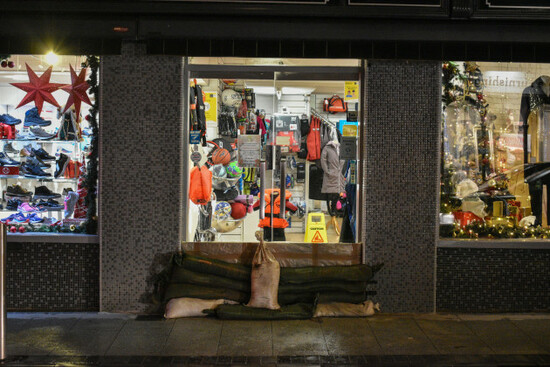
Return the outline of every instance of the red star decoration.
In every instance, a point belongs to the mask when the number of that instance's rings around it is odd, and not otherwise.
[[[88,103],[86,104],[91,105],[91,102],[86,92],[90,88],[89,84],[85,80],[87,68],[82,68],[78,76],[70,64],[71,84],[62,87],[63,90],[69,93],[69,97],[66,104],[63,113],[74,104],[76,116],[80,115],[81,102]]]
[[[18,108],[33,101],[38,110],[39,115],[41,113],[44,101],[45,101],[59,108],[59,105],[51,93],[61,88],[66,84],[56,83],[50,83],[50,79],[53,67],[51,65],[39,78],[30,67],[26,63],[26,67],[29,79],[29,83],[9,83],[12,85],[28,93],[24,97],[16,108]]]

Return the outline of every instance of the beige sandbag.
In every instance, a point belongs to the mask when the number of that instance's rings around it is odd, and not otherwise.
[[[360,304],[344,303],[336,303],[318,304],[313,317],[361,317],[370,316],[374,315],[376,311],[380,311],[379,305],[378,303],[374,304],[371,300],[364,302]]]
[[[278,303],[278,292],[280,273],[280,265],[274,256],[264,243],[260,236],[260,243],[253,258],[251,274],[251,297],[247,306],[257,308],[265,308],[275,310],[281,309]]]
[[[195,298],[187,298],[175,298],[170,300],[166,305],[164,317],[168,319],[184,317],[202,317],[207,316],[202,311],[206,309],[213,309],[222,304],[235,304],[238,302],[228,301],[223,299],[211,300],[207,300]]]

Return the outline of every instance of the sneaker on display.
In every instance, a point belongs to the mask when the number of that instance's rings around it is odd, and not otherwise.
[[[40,116],[36,107],[34,107],[26,112],[25,115],[24,127],[37,126],[49,126],[51,123],[51,121],[42,119]]]
[[[6,209],[11,210],[17,210],[18,206],[22,204],[22,201],[17,199],[9,199],[7,202]]]
[[[35,156],[33,157],[27,157],[26,162],[26,163],[39,166],[41,168],[50,168],[51,166],[50,164],[46,163],[39,158]]]
[[[21,123],[21,120],[14,117],[8,114],[4,114],[0,115],[0,123],[3,123],[9,125],[16,125]]]
[[[7,154],[8,153],[16,154],[19,153],[19,150],[15,149],[12,144],[12,142],[8,142],[10,143],[5,144],[3,148],[3,152]]]
[[[9,166],[14,167],[19,166],[20,163],[12,159],[5,154],[0,152],[0,166],[11,167]]]
[[[19,154],[20,152],[20,157],[30,157],[32,154],[30,150],[26,147],[24,147],[20,150]]]
[[[46,178],[51,177],[49,173],[44,172],[38,165],[28,164],[30,163],[26,163],[21,166],[21,170],[23,171],[25,177],[36,178]]]
[[[30,223],[40,223],[44,221],[44,219],[40,217],[35,213],[34,213],[27,215],[27,219],[28,219]]]
[[[37,208],[44,211],[59,211],[64,209],[64,205],[62,205],[56,201],[52,199],[50,199],[46,201],[44,200],[40,200],[36,205]]]
[[[75,192],[74,191],[70,191],[65,198],[64,203],[64,218],[66,219],[72,216],[74,212],[75,206],[79,198],[79,195]]]
[[[31,152],[36,156],[41,159],[45,161],[50,160],[55,160],[55,157],[50,155],[49,153],[42,148],[37,149],[31,148]]]
[[[35,189],[34,200],[60,198],[61,196],[62,195],[51,191],[48,187],[44,186],[38,186],[40,187],[35,187]]]
[[[22,197],[25,196],[32,196],[31,192],[24,189],[19,185],[15,184],[12,185],[7,187],[6,193],[10,196]]]
[[[70,159],[69,158],[68,156],[62,153],[60,153],[60,157],[58,159],[56,163],[56,170],[53,177],[57,178],[64,174],[65,170],[66,169]]]
[[[51,134],[46,132],[45,130],[40,127],[32,127],[30,128],[30,132],[34,137],[35,138],[41,140],[49,140],[54,138],[55,136],[55,134]]]
[[[29,203],[23,203],[18,206],[17,210],[21,212],[36,212],[40,210],[36,207],[31,206]]]

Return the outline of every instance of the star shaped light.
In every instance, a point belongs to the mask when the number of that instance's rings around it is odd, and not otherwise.
[[[89,84],[85,81],[86,73],[87,68],[82,68],[78,76],[70,64],[71,84],[63,86],[61,89],[69,93],[69,97],[66,104],[63,113],[74,104],[76,116],[80,115],[81,102],[88,103],[86,104],[91,105],[91,102],[86,92],[90,88]]]
[[[45,101],[59,108],[59,105],[51,93],[61,88],[66,84],[56,83],[50,83],[50,79],[53,67],[51,65],[39,78],[35,73],[26,63],[26,67],[29,79],[29,83],[9,83],[12,85],[28,93],[24,97],[16,108],[18,108],[33,101],[38,110],[39,115],[41,113],[44,101]]]

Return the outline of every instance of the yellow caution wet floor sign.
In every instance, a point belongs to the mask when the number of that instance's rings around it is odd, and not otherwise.
[[[327,232],[326,231],[325,218],[324,213],[309,213],[308,216],[307,225],[305,235],[305,242],[316,243],[324,243],[328,242]]]

